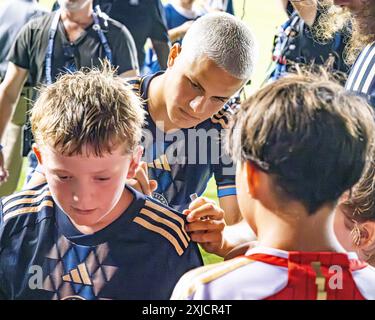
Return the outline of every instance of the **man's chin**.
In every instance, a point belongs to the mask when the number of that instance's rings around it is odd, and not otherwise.
[[[185,129],[192,128],[203,122],[201,119],[195,119],[191,118],[189,119],[185,117],[175,117],[171,119],[173,124],[178,128],[181,129]]]

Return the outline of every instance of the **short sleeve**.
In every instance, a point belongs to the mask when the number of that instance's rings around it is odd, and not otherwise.
[[[225,145],[224,138],[228,129],[228,125],[229,121],[232,116],[234,111],[229,107],[225,107],[225,111],[221,111],[214,116],[211,121],[216,122],[216,129],[220,131],[219,141],[217,141],[218,145],[219,152],[219,156],[217,160],[211,164],[212,168],[211,169],[214,175],[215,180],[217,185],[217,195],[219,198],[227,196],[236,195],[235,177],[236,173],[236,168],[234,163],[232,159],[226,150]],[[212,159],[213,161],[217,159]]]
[[[169,40],[168,36],[168,32],[166,24],[166,19],[163,5],[162,5],[160,0],[154,0],[154,7],[152,11],[152,29],[151,29],[149,37],[152,39],[167,43]]]
[[[32,39],[32,25],[33,21],[28,22],[21,30],[18,35],[16,40],[9,53],[7,59],[19,67],[29,70],[30,68],[30,46]]]
[[[118,68],[118,74],[131,70],[139,70],[137,55],[137,52],[134,40],[128,29],[124,26],[118,29],[118,34],[114,34],[114,36],[109,44],[112,49],[113,59],[113,65]]]
[[[219,164],[214,165],[213,168],[214,175],[217,186],[217,195],[219,198],[227,196],[236,195],[235,175],[236,169],[235,165],[229,155],[223,153],[219,160]]]

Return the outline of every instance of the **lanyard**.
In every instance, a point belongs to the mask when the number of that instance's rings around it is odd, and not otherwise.
[[[46,84],[52,84],[52,61],[54,46],[54,41],[56,34],[61,13],[59,9],[55,14],[52,23],[51,27],[49,31],[48,42],[47,50],[45,60],[45,66]],[[112,52],[108,43],[108,41],[100,25],[98,15],[102,14],[97,6],[98,13],[94,12],[92,14],[94,22],[93,28],[97,33],[99,37],[100,42],[103,47],[106,57],[112,65]]]

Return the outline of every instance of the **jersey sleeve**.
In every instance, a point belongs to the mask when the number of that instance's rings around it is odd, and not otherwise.
[[[234,162],[226,151],[224,140],[225,135],[228,128],[230,119],[238,109],[240,107],[237,105],[230,106],[226,105],[225,107],[212,117],[211,121],[213,122],[220,131],[219,150],[220,150],[219,155],[218,163],[212,165],[212,168],[217,186],[217,194],[219,198],[227,196],[236,195],[235,177],[236,169]]]
[[[33,21],[28,22],[20,31],[15,42],[10,51],[8,55],[7,60],[13,63],[17,66],[29,70],[30,68],[30,46],[32,43],[32,25]]]
[[[190,271],[200,267],[203,265],[202,258],[199,251],[197,244],[193,242],[190,242],[189,247],[185,251],[183,255],[178,258],[179,260],[173,263],[170,263],[170,273],[173,274],[172,282],[170,287],[173,289],[176,285],[179,279],[186,273]],[[172,289],[169,295],[170,297],[172,294]]]
[[[215,269],[218,264],[212,264],[193,269],[186,273],[180,278],[175,287],[171,296],[171,300],[209,300],[213,298],[207,293],[206,287],[204,282],[201,282],[202,277],[204,278],[205,274],[210,272],[211,269]]]
[[[137,52],[134,40],[128,29],[124,26],[118,29],[118,34],[114,34],[114,36],[109,44],[112,49],[113,59],[113,64],[118,68],[117,72],[120,74],[127,71],[132,70],[139,70],[137,55]]]
[[[169,42],[167,26],[165,13],[163,5],[162,5],[160,0],[153,0],[154,3],[152,11],[152,30],[151,28],[149,37],[152,39],[167,43]]]

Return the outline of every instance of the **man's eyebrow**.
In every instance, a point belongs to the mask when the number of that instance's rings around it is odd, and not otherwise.
[[[196,85],[198,86],[201,91],[206,92],[206,91],[203,87],[199,82],[200,81],[198,81],[192,77],[188,77],[188,79]],[[213,98],[214,98],[227,101],[228,99],[229,101],[230,97],[218,96],[213,96]]]
[[[188,76],[188,79],[193,83],[198,86],[201,91],[205,92],[205,90],[201,84],[200,85],[199,81],[190,76]]]
[[[227,101],[228,100],[231,98],[229,97],[215,96],[214,97],[214,98]]]

